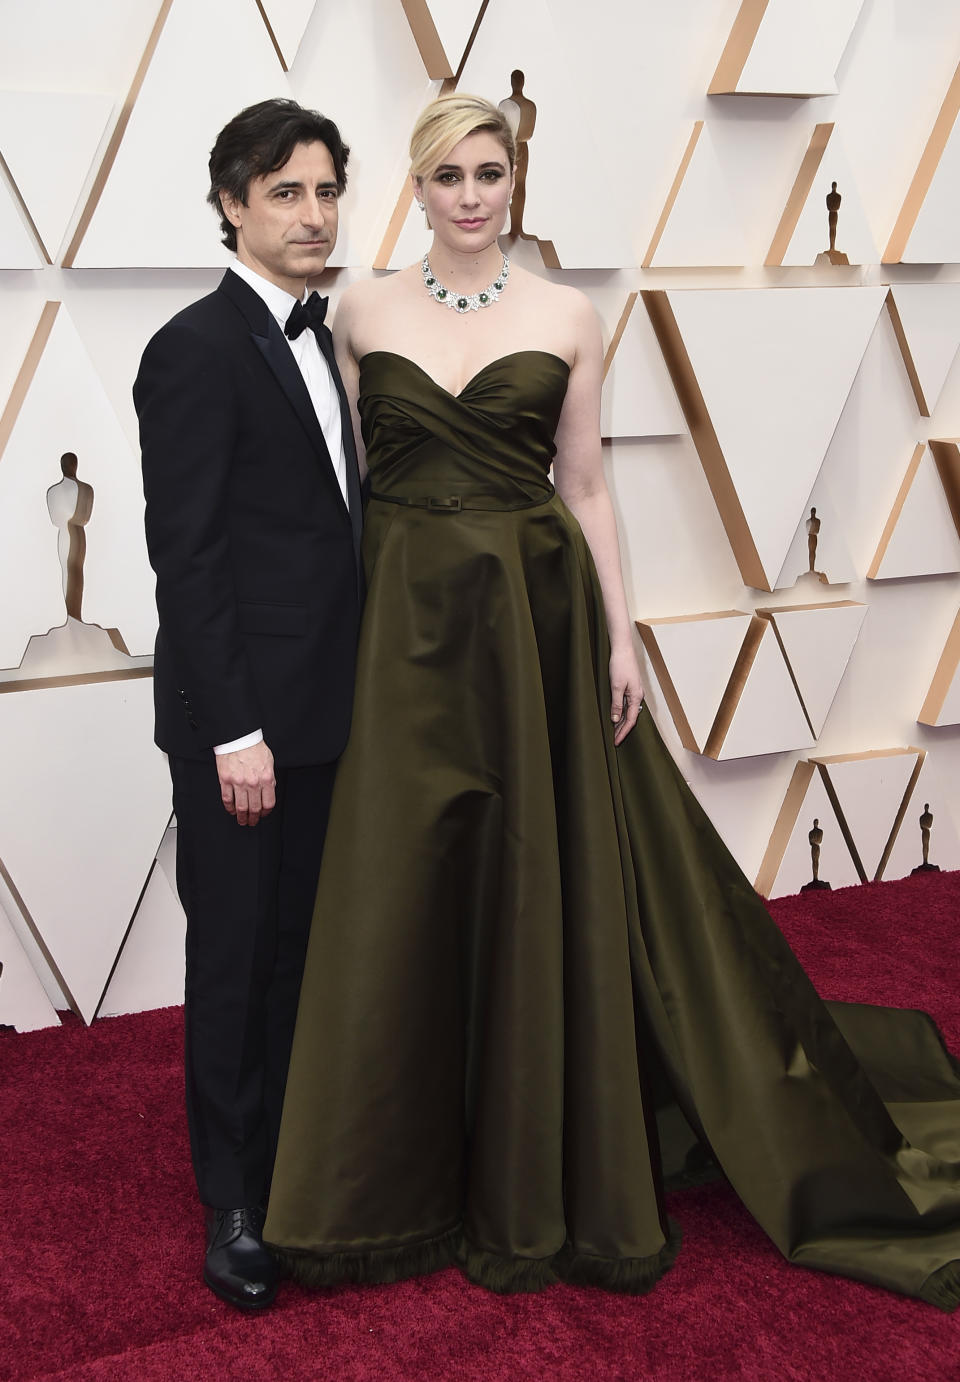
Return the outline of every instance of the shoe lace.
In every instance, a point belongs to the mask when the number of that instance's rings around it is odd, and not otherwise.
[[[258,1237],[262,1229],[263,1216],[258,1207],[243,1207],[221,1211],[216,1235],[218,1242],[231,1242],[246,1230]]]

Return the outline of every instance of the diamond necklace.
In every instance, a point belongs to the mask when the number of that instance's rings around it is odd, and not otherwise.
[[[509,274],[509,258],[504,254],[502,267],[499,276],[485,290],[472,294],[457,294],[443,286],[436,278],[430,266],[428,256],[424,256],[421,265],[421,269],[424,285],[432,298],[462,314],[468,311],[476,311],[489,306],[496,302],[504,290]]]

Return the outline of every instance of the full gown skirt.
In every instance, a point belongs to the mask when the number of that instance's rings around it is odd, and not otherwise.
[[[759,1224],[791,1261],[892,1288],[952,1310],[960,1299],[960,1070],[925,1013],[821,1002],[765,907],[724,846],[666,750],[647,709],[618,749],[609,716],[608,645],[599,583],[582,532],[547,480],[569,369],[558,356],[528,350],[494,360],[454,397],[405,357],[378,350],[362,359],[360,408],[372,483],[363,550],[368,582],[352,736],[339,769],[302,992],[265,1236],[294,1275],[307,1282],[391,1281],[458,1261],[470,1278],[499,1290],[536,1289],[558,1279],[643,1292],[671,1265],[679,1239],[663,1208],[664,1178],[720,1169]]]

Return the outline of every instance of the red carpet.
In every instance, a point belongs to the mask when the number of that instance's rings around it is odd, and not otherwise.
[[[491,1382],[501,1379],[610,1380],[666,1382],[815,1382],[852,1375],[867,1382],[953,1382],[960,1378],[960,1317],[864,1286],[786,1266],[723,1184],[672,1195],[669,1211],[682,1223],[685,1241],[677,1264],[649,1297],[631,1298],[561,1286],[535,1297],[496,1297],[469,1285],[454,1271],[397,1286],[316,1292],[286,1287],[275,1309],[260,1317],[246,1317],[218,1302],[200,1283],[202,1220],[192,1189],[181,1097],[181,1013],[174,1009],[28,1035],[0,1032],[0,1156],[3,1190],[0,1235],[0,1379],[184,1379],[340,1379],[349,1382]],[[825,997],[927,1008],[939,1022],[952,1049],[960,1052],[960,872],[779,900],[771,909]]]

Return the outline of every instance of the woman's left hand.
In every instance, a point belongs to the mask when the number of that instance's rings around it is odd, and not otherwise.
[[[642,706],[644,692],[637,659],[632,646],[612,650],[609,665],[611,692],[611,719],[616,727],[614,741],[616,745],[620,745],[635,725]]]

